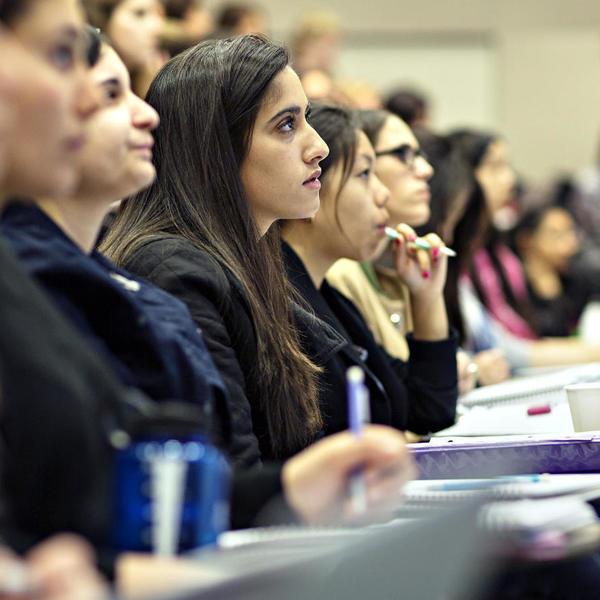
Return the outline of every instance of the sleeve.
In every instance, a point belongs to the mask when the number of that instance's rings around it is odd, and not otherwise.
[[[527,367],[530,363],[530,356],[531,348],[529,342],[518,338],[507,331],[492,318],[473,293],[472,286],[466,282],[460,282],[459,287],[459,299],[461,311],[464,317],[468,335],[468,348],[471,352],[475,353],[494,348],[500,348],[504,353],[512,369]]]
[[[416,433],[423,434],[442,430],[454,424],[456,416],[456,407],[458,395],[458,380],[456,358],[458,347],[458,336],[453,331],[448,339],[436,342],[416,340],[411,335],[407,336],[410,351],[408,363],[402,363],[396,360],[396,371],[404,374],[404,380],[410,400],[408,410],[407,429]]]
[[[297,521],[297,516],[284,499],[281,478],[282,463],[270,462],[259,468],[234,473],[233,479],[231,503],[231,519],[232,529],[238,529],[265,524],[288,523]]]
[[[225,385],[226,391],[225,405],[217,408],[221,417],[231,424],[231,440],[226,452],[236,466],[249,466],[260,462],[258,441],[253,431],[251,406],[247,397],[244,374],[232,342],[232,336],[224,317],[224,308],[230,301],[231,287],[219,266],[198,251],[181,247],[165,255],[151,254],[145,256],[144,269],[132,269],[159,287],[172,294],[186,304],[194,321],[201,330],[205,342]]]

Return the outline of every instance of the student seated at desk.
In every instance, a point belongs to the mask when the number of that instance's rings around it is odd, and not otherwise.
[[[101,248],[120,265],[174,294],[186,303],[220,371],[237,413],[244,416],[244,423],[251,426],[263,459],[290,457],[326,432],[318,402],[318,368],[302,350],[294,320],[309,323],[328,346],[335,344],[324,325],[293,303],[280,256],[279,235],[274,223],[279,219],[310,218],[319,206],[319,162],[329,153],[326,145],[307,122],[308,102],[298,78],[289,65],[287,50],[259,36],[242,36],[234,39],[206,41],[172,59],[160,72],[148,92],[147,100],[158,112],[162,122],[156,133],[156,165],[159,176],[149,189],[125,201]]]
[[[526,209],[510,233],[514,247],[523,264],[529,299],[529,321],[538,336],[564,337],[574,335],[585,307],[592,300],[594,283],[590,282],[573,268],[573,260],[581,249],[580,236],[573,216],[568,209],[549,197],[543,204]]]
[[[406,363],[389,355],[375,341],[364,320],[352,302],[328,284],[324,275],[337,259],[369,260],[379,252],[386,239],[385,229],[390,219],[386,209],[389,193],[374,173],[375,153],[367,137],[349,111],[334,106],[316,105],[311,113],[310,122],[330,147],[330,155],[321,162],[322,197],[320,209],[312,219],[286,221],[283,226],[284,252],[289,279],[316,315],[331,327],[338,339],[336,350],[327,352],[315,340],[311,349],[313,360],[323,369],[321,407],[329,430],[341,430],[347,421],[344,373],[350,365],[359,365],[364,368],[371,399],[371,416],[374,421],[417,433],[437,431],[453,424],[457,394],[456,367],[456,339],[449,332],[442,290],[445,282],[447,257],[440,253],[441,241],[436,235],[426,236],[432,246],[431,252],[416,250],[409,245],[417,237],[408,225],[397,226],[401,237],[395,249],[395,268],[411,292],[413,332],[408,339],[410,354]],[[310,332],[300,329],[302,338],[310,341]]]
[[[451,247],[455,241],[452,231],[464,200],[460,189],[466,175],[460,173],[460,165],[445,155],[451,151],[446,143],[428,143],[421,147],[427,136],[418,136],[396,115],[380,110],[363,110],[358,112],[358,118],[376,153],[375,173],[391,192],[387,206],[392,223],[405,223],[424,232],[434,231]],[[334,264],[327,274],[327,281],[357,305],[377,340],[390,354],[403,360],[408,358],[406,335],[413,328],[410,293],[394,268],[392,244],[368,261],[357,262],[343,259]],[[465,392],[474,386],[471,366],[481,370],[481,383],[495,383],[508,376],[506,360],[496,352],[488,352],[467,360],[462,350],[457,356],[460,392]],[[461,241],[457,257],[450,260],[444,293],[451,326],[459,332],[463,344],[462,325],[456,314],[453,289],[457,265],[468,259]],[[432,215],[437,216],[449,203],[453,208],[448,213],[448,222],[441,227],[439,221],[430,221]],[[474,231],[468,231],[465,240],[477,240]],[[421,160],[426,155],[429,162]]]

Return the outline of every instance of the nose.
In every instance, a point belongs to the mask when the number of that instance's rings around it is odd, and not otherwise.
[[[375,174],[372,174],[375,193],[374,194],[374,199],[375,203],[378,208],[384,208],[388,202],[390,198],[390,191],[381,181]]]
[[[434,170],[431,164],[423,157],[417,157],[415,162],[414,171],[416,176],[421,179],[428,180],[433,176]]]
[[[74,88],[75,100],[74,98],[75,107],[75,111],[78,117],[82,120],[86,120],[99,108],[101,101],[101,93],[99,88],[93,84],[89,75],[89,70],[82,66],[77,66],[76,80]]]
[[[130,92],[130,101],[132,109],[132,120],[133,124],[136,128],[151,131],[157,128],[160,120],[159,116],[155,109],[146,102],[132,92]]]
[[[309,125],[307,125],[308,129],[307,141],[304,147],[303,158],[307,164],[317,164],[329,155],[329,148],[325,142],[316,131],[316,130]]]

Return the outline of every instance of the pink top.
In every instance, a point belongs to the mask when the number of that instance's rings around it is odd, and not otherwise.
[[[474,266],[478,273],[485,304],[490,314],[510,332],[519,338],[532,340],[537,338],[536,334],[522,317],[511,307],[506,299],[499,276],[486,249],[479,249],[474,258]],[[523,269],[519,260],[509,248],[501,243],[495,247],[496,255],[502,265],[509,284],[517,300],[525,300],[528,294]]]

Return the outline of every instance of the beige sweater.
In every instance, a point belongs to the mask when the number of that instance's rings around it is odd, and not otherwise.
[[[405,337],[406,333],[412,330],[412,323],[408,290],[400,281],[395,271],[367,263],[363,265],[355,261],[342,259],[335,263],[327,273],[327,281],[355,304],[365,319],[376,340],[384,347],[389,354],[405,361],[408,360],[408,347]]]

